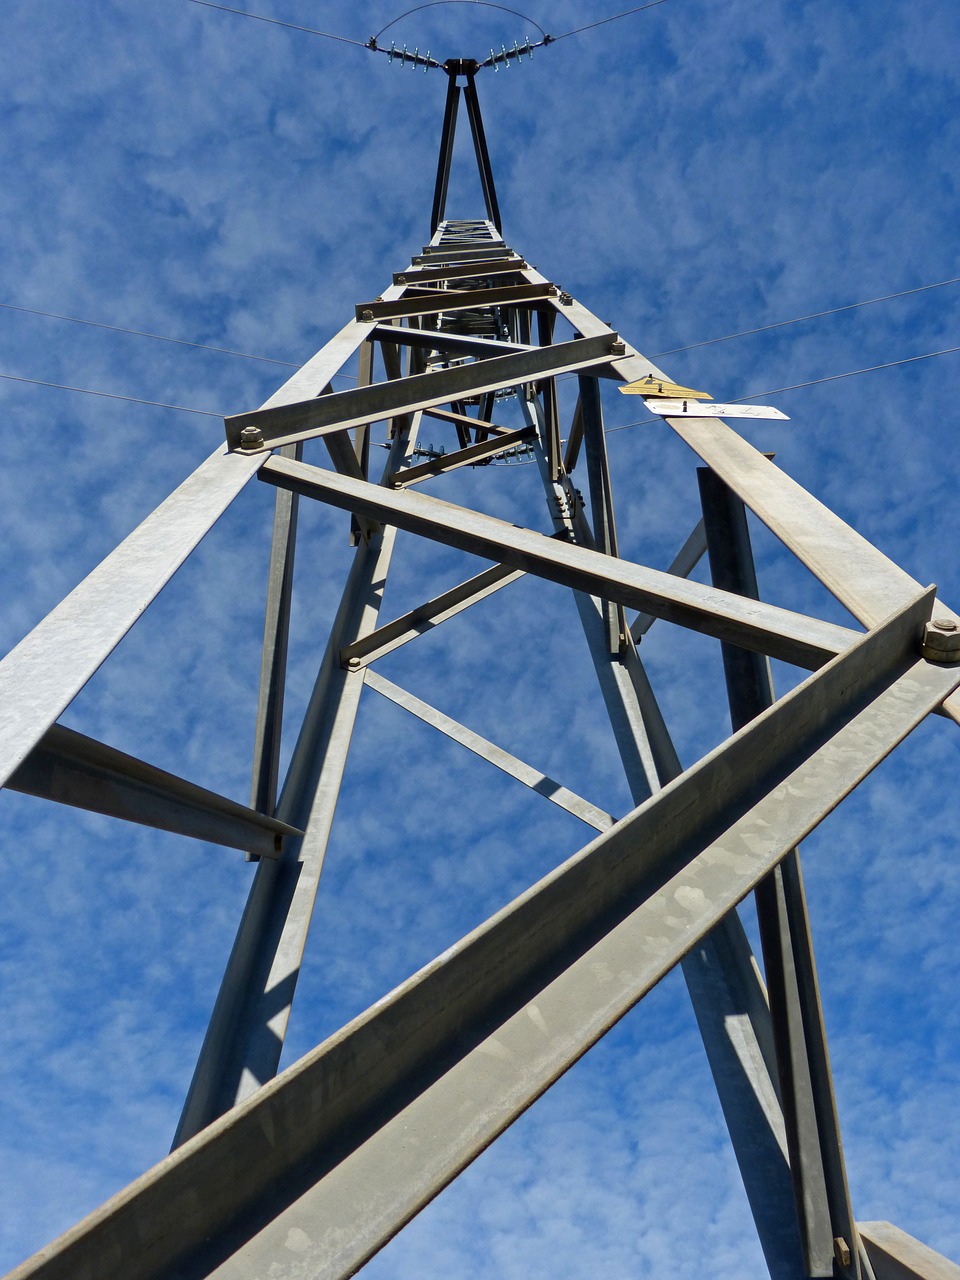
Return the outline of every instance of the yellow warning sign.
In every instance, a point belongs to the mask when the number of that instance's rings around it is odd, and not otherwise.
[[[674,399],[712,399],[711,393],[694,390],[648,374],[644,379],[619,386],[619,391],[624,394],[635,394],[647,397],[664,397]]]

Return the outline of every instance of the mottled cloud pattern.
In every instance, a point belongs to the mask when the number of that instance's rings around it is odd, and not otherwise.
[[[957,276],[960,11],[953,2],[670,0],[654,9],[561,42],[478,82],[509,244],[650,354]],[[9,1],[0,14],[0,302],[301,363],[384,286],[426,239],[445,81],[344,45],[175,0]],[[5,1122],[0,1131],[0,1269],[12,1266],[166,1154],[252,873],[238,855],[3,792],[0,936]],[[381,1279],[762,1275],[763,1263],[683,984],[675,973],[367,1267]],[[860,1219],[888,1218],[949,1256],[960,1257],[958,946],[957,727],[934,716],[804,846],[804,864],[854,1204]],[[586,842],[588,829],[368,692],[362,706],[283,1062],[291,1062]],[[247,800],[273,491],[252,484],[63,717],[68,724],[225,794]],[[0,472],[0,651],[6,652],[219,442],[219,420],[0,379],[5,460]],[[777,395],[789,424],[746,424],[746,436],[955,609],[960,601],[956,492],[960,353]],[[382,662],[382,672],[617,816],[630,800],[568,592],[525,579]],[[256,407],[286,376],[277,366],[0,308],[0,373],[224,413]],[[671,376],[727,400],[958,345],[960,286],[952,286],[663,357]],[[648,424],[608,435],[623,554],[664,569],[699,517],[694,458],[670,433]],[[345,516],[313,506],[303,511],[287,722],[290,748],[349,564]],[[642,650],[684,761],[690,764],[728,732],[715,644],[657,623]],[[536,32],[515,16],[483,6],[445,5],[412,14],[387,35],[438,56],[478,55]],[[543,529],[547,518],[533,467],[459,472],[426,490]],[[476,570],[476,561],[400,537],[384,608],[390,617]],[[847,615],[759,525],[755,531],[761,589],[769,600],[847,623]],[[255,11],[364,40],[401,11],[367,1],[262,0]],[[610,13],[574,0],[526,6],[555,35]],[[452,178],[450,213],[475,215],[479,196],[467,171]],[[609,428],[637,420],[636,401],[604,393]]]

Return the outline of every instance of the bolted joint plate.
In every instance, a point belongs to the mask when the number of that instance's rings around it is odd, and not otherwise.
[[[946,664],[960,662],[960,624],[951,617],[938,617],[925,623],[921,640],[920,652],[922,656],[929,661]]]

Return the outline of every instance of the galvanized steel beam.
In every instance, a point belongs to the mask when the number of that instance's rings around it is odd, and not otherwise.
[[[70,1280],[102,1267],[104,1259],[123,1259],[125,1280],[216,1275],[225,1279],[262,1273],[346,1278],[362,1264],[609,1028],[960,682],[960,670],[916,658],[918,635],[933,603],[926,592],[670,785],[365,1014],[12,1274],[18,1280]],[[298,1249],[285,1248],[294,1231]]]
[[[610,358],[617,336],[608,331],[594,338],[574,340],[545,349],[534,348],[513,354],[346,391],[264,411],[258,410],[225,418],[225,428],[230,449],[240,450],[242,429],[253,426],[261,432],[264,443],[272,447],[445,404],[460,397],[517,385],[544,376],[578,371]],[[382,347],[385,354],[393,349],[389,346]]]
[[[524,572],[497,565],[477,575],[378,628],[342,649],[340,654],[341,662],[358,667],[365,666],[424,634],[488,596],[524,576]]]
[[[873,1221],[858,1223],[860,1235],[874,1269],[876,1280],[960,1280],[960,1267],[887,1221]]]
[[[859,633],[759,602],[751,601],[581,547],[565,545],[539,534],[422,494],[392,491],[274,456],[262,466],[261,478],[295,491],[479,555],[651,614],[802,666],[817,667],[853,642]]]
[[[394,301],[369,301],[356,304],[356,319],[363,322],[447,313],[484,307],[531,305],[545,303],[557,294],[556,286],[548,281],[542,284],[536,283],[509,284],[466,290],[442,290],[414,294],[404,291],[401,297]]]
[[[375,627],[397,531],[387,527],[358,546],[281,793],[276,815],[304,830],[302,839],[290,841],[281,860],[259,864],[173,1142],[176,1148],[274,1076],[279,1061],[360,698],[364,672],[341,667],[339,649]],[[391,468],[413,442],[397,436],[386,467]]]
[[[198,786],[64,726],[54,724],[7,781],[9,789],[143,825],[242,850],[271,859],[278,857],[284,838],[302,833],[295,827]]]
[[[366,685],[510,776],[598,831],[607,831],[616,822],[612,816],[531,766],[375,672],[368,668],[366,675]]]
[[[707,547],[703,521],[700,520],[682,546],[666,571],[672,575],[687,578],[706,553]],[[636,643],[640,641],[656,620],[652,615],[640,613],[636,616],[630,626],[631,635]]]
[[[299,495],[277,490],[268,577],[257,713],[254,742],[250,805],[262,812],[272,814],[276,804],[292,591]],[[300,461],[300,446],[290,446],[286,455]]]

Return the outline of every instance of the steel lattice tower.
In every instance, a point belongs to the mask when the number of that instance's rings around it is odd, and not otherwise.
[[[505,242],[475,85],[477,62],[450,61],[429,243],[260,409],[226,419],[226,442],[0,663],[2,779],[13,789],[245,850],[259,863],[169,1158],[12,1274],[18,1278],[350,1276],[677,964],[686,980],[771,1276],[941,1280],[960,1270],[887,1223],[857,1224],[848,1192],[797,845],[931,711],[960,722],[960,618],[692,397],[671,389],[663,372]],[[596,829],[595,840],[280,1076],[276,1074],[355,718],[373,689]],[[57,718],[221,515],[254,477],[277,488],[250,806],[231,802],[60,725]],[[619,821],[377,673],[375,662],[527,574],[570,588],[636,808]],[[600,383],[644,383],[653,412],[697,454],[703,515],[666,574],[619,557]],[[283,786],[279,785],[280,740],[299,499],[305,498],[350,512],[353,562]],[[656,619],[720,641],[734,735],[684,771],[637,649]],[[540,469],[549,522],[544,531],[525,528],[417,491],[421,481],[523,457]],[[760,601],[746,517],[748,507],[847,608],[864,630],[846,628]],[[397,618],[381,619],[381,602],[398,530],[494,563]],[[476,219],[445,217],[460,98],[466,107],[485,207]],[[734,908],[750,892],[756,894],[765,986]],[[768,667],[771,656],[812,672],[792,693],[775,701]],[[576,406],[563,436],[559,378],[576,378]],[[332,377],[358,357],[359,386],[334,393]],[[303,461],[304,442],[322,441],[332,467]],[[449,442],[441,450],[422,446],[426,420]],[[707,554],[712,587],[688,578]]]

